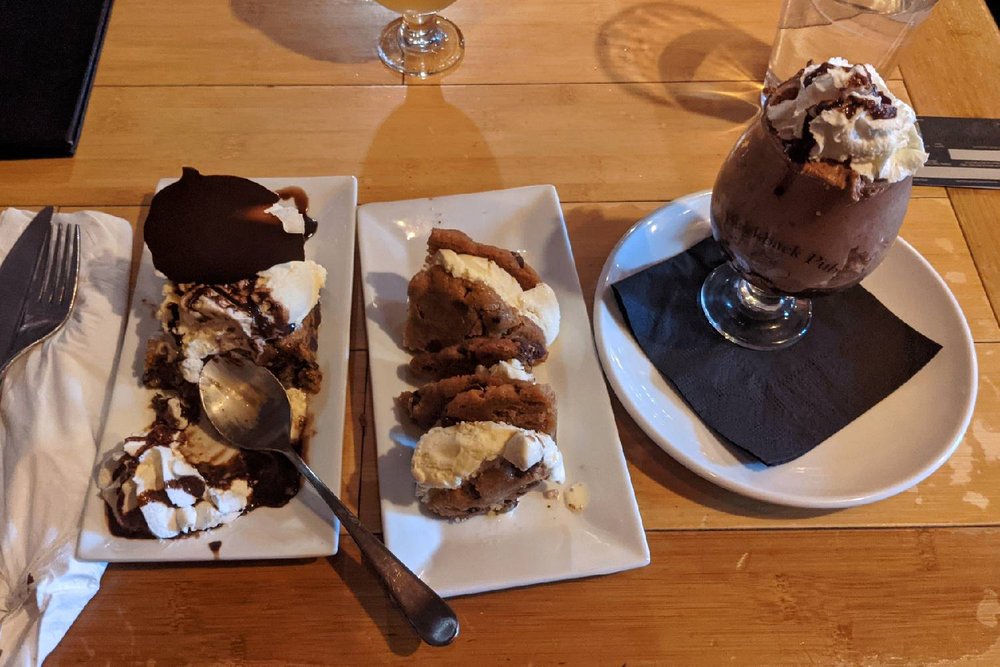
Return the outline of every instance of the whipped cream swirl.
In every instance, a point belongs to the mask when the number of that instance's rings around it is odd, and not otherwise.
[[[789,143],[806,141],[811,144],[807,159],[815,161],[827,160],[844,164],[871,181],[882,180],[894,183],[913,175],[929,158],[915,124],[916,116],[911,107],[893,95],[882,78],[870,64],[853,65],[841,58],[832,58],[826,62],[808,66],[799,74],[796,87],[794,80],[781,85],[769,101],[766,110],[767,119],[779,137]]]

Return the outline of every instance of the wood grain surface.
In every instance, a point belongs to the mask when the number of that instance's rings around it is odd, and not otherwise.
[[[128,0],[115,3],[95,85],[154,86],[231,85],[350,85],[399,83],[402,77],[385,68],[378,59],[374,46],[383,27],[397,16],[371,0],[231,0],[208,2],[202,0]]]
[[[564,0],[459,0],[444,12],[463,28],[469,49],[456,71],[429,81],[411,81],[385,70],[375,57],[374,38],[393,14],[370,0],[175,0],[118,0],[114,10],[78,154],[73,159],[0,161],[0,203],[96,208],[123,216],[141,229],[155,182],[189,164],[208,172],[261,176],[356,174],[362,203],[550,182],[558,187],[588,308],[598,274],[614,243],[636,221],[677,196],[711,187],[718,167],[757,105],[759,88],[781,4],[780,0]],[[970,323],[980,367],[979,397],[970,429],[948,463],[916,488],[874,505],[833,512],[808,512],[758,503],[723,491],[683,468],[655,445],[613,399],[617,422],[651,548],[651,566],[620,574],[454,599],[464,629],[456,645],[440,651],[419,646],[346,537],[340,554],[328,559],[230,564],[111,565],[97,594],[50,658],[49,664],[727,664],[750,665],[1000,664],[1000,322],[1000,192],[917,188],[902,231],[952,289]],[[923,115],[1000,116],[1000,37],[981,0],[943,0],[904,52],[890,84]],[[380,530],[375,444],[362,303],[356,277],[352,321],[323,325],[352,327],[341,493],[369,527]]]
[[[230,173],[237,164],[241,174],[296,176],[356,174],[359,179],[359,201],[366,202],[461,193],[541,183],[555,184],[564,202],[663,200],[712,187],[717,169],[747,122],[756,113],[759,86],[752,82],[709,83],[407,86],[287,86],[98,87],[92,94],[85,133],[73,159],[0,162],[0,200],[16,204],[129,205],[147,203],[159,178],[179,175],[182,166],[193,165],[205,173]],[[941,196],[940,189],[917,189],[917,196]]]
[[[900,61],[900,69],[905,73],[914,106],[919,115],[1000,118],[1000,33],[984,2],[944,0],[936,7],[932,16],[920,29],[919,38],[906,47]],[[961,224],[994,310],[1000,309],[1000,230],[996,223],[1000,218],[1000,191],[955,189],[947,191]]]
[[[997,664],[1000,658],[999,560],[975,556],[1000,550],[1000,530],[994,528],[948,529],[825,530],[716,532],[694,531],[649,533],[652,565],[621,574],[459,598],[451,601],[464,627],[458,641],[446,650],[420,646],[348,541],[338,557],[300,562],[177,566],[121,565],[110,568],[95,599],[65,637],[53,659],[56,664],[247,664],[344,665],[369,664],[496,665],[864,665]]]

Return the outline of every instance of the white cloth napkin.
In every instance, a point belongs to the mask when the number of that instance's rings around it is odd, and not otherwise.
[[[13,364],[0,383],[0,652],[0,665],[36,665],[46,658],[96,592],[106,564],[81,562],[74,558],[80,518],[94,463],[126,312],[132,233],[129,222],[106,214],[85,212],[55,215],[55,220],[79,223],[81,231],[81,264],[77,298],[71,318],[61,330]],[[0,262],[8,252],[34,214],[7,208],[0,216]]]

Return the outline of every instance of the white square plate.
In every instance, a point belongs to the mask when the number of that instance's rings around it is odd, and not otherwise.
[[[253,178],[273,191],[291,185],[302,187],[309,197],[309,215],[319,222],[317,232],[305,245],[305,256],[323,265],[329,273],[321,298],[322,322],[319,329],[317,359],[324,376],[320,393],[309,398],[314,432],[307,445],[307,456],[316,473],[335,489],[340,485],[346,384],[348,379],[349,328],[352,290],[357,183],[355,177]],[[172,561],[265,559],[322,556],[337,552],[339,526],[330,511],[307,483],[293,500],[282,508],[258,508],[227,526],[172,540],[118,538],[110,533],[104,503],[92,478],[83,516],[77,554],[80,559],[107,561]],[[160,333],[155,311],[162,298],[163,279],[155,274],[149,249],[144,247],[108,414],[99,447],[98,462],[125,437],[146,428],[154,418],[149,401],[155,392],[142,386],[141,380],[147,339]],[[207,545],[218,540],[223,544],[216,555]],[[162,179],[157,186],[158,191],[177,179]]]
[[[359,238],[373,391],[383,529],[388,547],[406,564],[441,595],[450,596],[620,571],[649,564],[649,552],[598,359],[557,193],[552,186],[535,186],[484,193],[364,205],[359,208]],[[401,424],[395,409],[395,396],[420,384],[406,370],[410,356],[402,347],[409,279],[424,265],[427,238],[434,227],[458,228],[478,241],[518,251],[556,292],[562,313],[561,330],[546,362],[534,369],[539,380],[553,386],[558,406],[558,444],[564,455],[568,484],[584,482],[591,497],[585,510],[577,514],[566,507],[562,498],[547,501],[537,489],[528,493],[513,512],[496,516],[478,516],[455,523],[425,512],[416,501],[410,467],[412,449],[421,432],[411,424]]]

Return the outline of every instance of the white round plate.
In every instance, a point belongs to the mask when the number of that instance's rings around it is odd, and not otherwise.
[[[631,228],[611,252],[598,281],[593,315],[596,341],[605,373],[619,398],[642,429],[670,455],[697,474],[729,490],[772,503],[809,508],[836,508],[865,504],[892,496],[920,482],[945,462],[957,446],[970,421],[977,390],[977,365],[970,330],[953,295],[928,262],[907,243],[899,238],[879,268],[862,285],[909,325],[942,345],[942,349],[921,371],[880,403],[802,457],[772,468],[721,442],[690,409],[642,352],[620,314],[611,285],[638,271],[681,252],[710,235],[709,213],[710,191],[685,196],[649,215]]]

